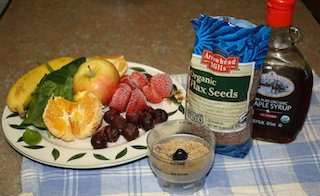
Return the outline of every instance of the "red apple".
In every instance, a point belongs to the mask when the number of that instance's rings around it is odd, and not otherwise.
[[[91,59],[80,65],[77,72],[74,76],[73,83],[73,89],[74,93],[85,91],[89,91],[94,93],[101,101],[103,105],[108,105],[109,102],[117,86],[120,81],[120,77],[118,72],[116,68],[109,62],[105,60],[101,59]]]

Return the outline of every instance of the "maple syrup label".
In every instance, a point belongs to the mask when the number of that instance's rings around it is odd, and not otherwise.
[[[202,55],[197,55],[193,54],[191,61],[188,86],[187,107],[186,117],[194,121],[202,123],[218,132],[235,132],[243,130],[246,126],[246,119],[249,109],[250,95],[253,79],[255,63],[254,62],[244,63],[238,63],[238,57],[223,56],[220,54],[212,54],[212,52],[204,51]]]
[[[258,92],[253,105],[255,109],[255,115],[253,121],[254,124],[258,124],[276,128],[276,127],[280,128],[287,124],[292,120],[291,118],[294,108],[293,104],[291,103],[294,98],[291,98],[291,96],[295,90],[295,84],[289,79],[280,75],[273,71],[267,72],[269,73],[262,74],[259,87]]]
[[[309,107],[312,91],[313,80],[312,75],[306,75],[306,71],[302,69],[285,66],[280,66],[272,69],[275,71],[270,71],[262,75],[264,85],[258,92],[254,101],[253,108],[254,106],[254,115],[252,120],[253,124],[253,137],[255,138],[273,142],[287,143],[294,140],[298,133],[301,129],[306,118]],[[282,87],[276,89],[283,89],[279,91],[272,90],[272,83],[281,83]],[[269,87],[267,87],[267,81],[268,81]]]
[[[295,89],[295,86],[293,82],[289,79],[280,75],[278,75],[274,72],[272,71],[266,74],[262,74],[260,82],[260,85],[258,89],[258,93],[265,96],[270,97],[278,98],[287,96],[291,94]]]
[[[270,99],[266,97],[262,97],[258,95],[255,99],[253,106],[255,107],[255,119],[253,119],[253,122],[258,124],[270,126],[275,127],[282,127],[284,123],[285,124],[289,123],[291,119],[290,117],[291,115],[291,111],[294,109],[290,102],[287,101]]]

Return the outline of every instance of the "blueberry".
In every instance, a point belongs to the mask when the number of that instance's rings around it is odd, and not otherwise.
[[[179,149],[174,153],[172,158],[174,159],[172,160],[186,160],[188,158],[188,154],[182,149]]]

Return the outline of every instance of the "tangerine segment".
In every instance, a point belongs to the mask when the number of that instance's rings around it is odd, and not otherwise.
[[[98,128],[101,124],[103,115],[102,108],[102,104],[96,95],[92,93],[88,92],[79,92],[75,97],[75,102],[71,102],[62,97],[52,97],[48,102],[44,111],[43,115],[43,119],[50,133],[56,137],[61,139],[65,141],[72,141],[77,138],[80,139],[84,139],[92,135]]]
[[[53,98],[49,99],[44,111],[43,115],[43,119],[45,123],[45,124],[52,135],[65,141],[71,141],[75,139],[75,138],[72,133],[72,128],[69,119],[69,115],[71,111],[73,104],[73,103],[69,101],[62,97],[51,97]]]
[[[70,116],[70,121],[72,129],[72,133],[75,137],[79,139],[83,139],[88,137],[92,135],[98,128],[101,124],[103,115],[102,108],[102,104],[96,95],[90,92],[79,92],[75,97],[76,104],[73,107]]]

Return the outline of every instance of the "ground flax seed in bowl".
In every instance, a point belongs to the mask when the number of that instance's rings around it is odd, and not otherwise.
[[[161,188],[167,192],[174,193],[181,195],[190,194],[200,189],[204,184],[206,176],[211,169],[214,161],[215,150],[215,137],[213,132],[203,125],[184,119],[179,120],[171,120],[160,124],[156,126],[149,132],[147,140],[149,164],[154,173]]]
[[[173,139],[166,142],[157,143],[153,148],[154,148],[154,153],[158,156],[164,159],[172,160],[174,155],[177,151],[177,149],[181,149],[187,153],[186,161],[187,160],[192,160],[200,157],[204,155],[209,152],[209,150],[208,146],[203,143],[196,140],[186,140],[179,138],[175,139]]]
[[[252,128],[252,119],[253,111],[252,104],[256,94],[262,70],[262,65],[267,53],[270,33],[270,29],[263,25],[257,26],[247,21],[237,19],[230,17],[215,17],[201,14],[199,18],[192,20],[192,24],[196,32],[196,36],[190,66],[187,91],[186,114],[187,119],[203,124],[210,128],[215,133],[216,139],[216,152],[235,157],[245,157],[252,145],[252,140],[251,136]]]

